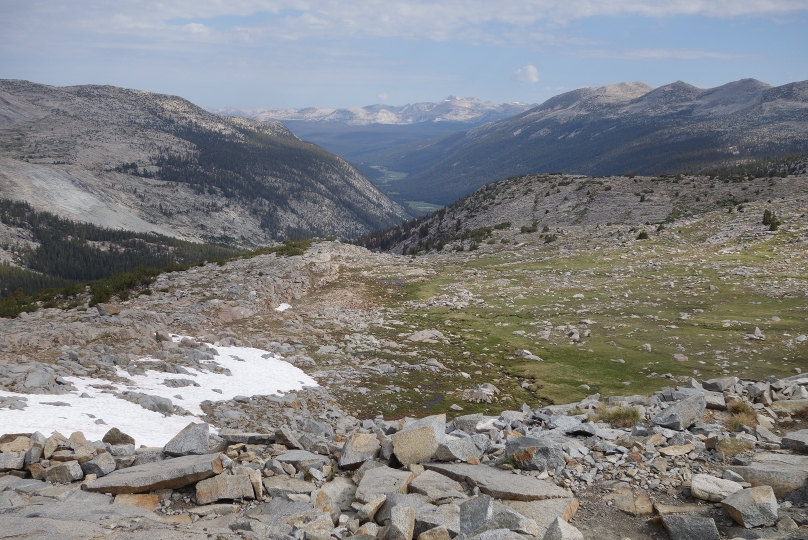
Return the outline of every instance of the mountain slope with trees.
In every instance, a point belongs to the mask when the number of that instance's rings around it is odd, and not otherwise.
[[[765,157],[808,151],[808,81],[774,87],[753,79],[745,79],[710,89],[700,89],[681,81],[654,89],[642,83],[624,83],[598,88],[585,88],[559,95],[532,109],[514,117],[473,128],[462,133],[411,146],[385,165],[388,169],[415,173],[395,186],[400,198],[447,204],[491,181],[523,174],[558,171],[577,174],[602,175],[629,173],[651,175],[680,172],[697,172],[722,166],[732,166]]]
[[[280,123],[214,115],[179,97],[107,86],[50,87],[25,81],[1,80],[0,85],[0,197],[26,201],[39,211],[48,211],[69,219],[140,232],[151,232],[193,240],[253,246],[286,237],[329,235],[350,238],[380,227],[389,226],[407,217],[403,208],[389,200],[350,164],[312,144],[299,140]]]

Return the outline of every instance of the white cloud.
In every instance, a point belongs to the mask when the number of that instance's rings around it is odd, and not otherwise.
[[[67,0],[57,3],[47,0],[11,0],[4,4],[4,21],[0,21],[0,32],[26,26],[32,35],[42,36],[44,25],[60,30],[169,40],[177,27],[199,24],[217,30],[208,34],[226,33],[237,39],[260,36],[288,39],[350,37],[399,37],[442,41],[451,40],[505,44],[526,39],[544,41],[553,35],[537,30],[536,26],[562,24],[571,20],[601,16],[625,16],[664,17],[685,15],[724,18],[743,16],[773,16],[808,10],[808,0],[565,0],[519,0],[495,4],[487,0],[389,0],[385,2],[374,0],[189,0],[134,0],[127,2],[108,0]]]
[[[196,23],[191,23],[184,25],[184,29],[193,34],[207,34],[210,30],[204,24]]]
[[[758,57],[753,55],[735,54],[720,52],[689,49],[632,49],[630,50],[593,50],[577,53],[578,56],[597,58],[606,58],[632,60],[667,60],[671,59],[680,60],[697,60],[701,59],[726,60],[753,59]]]
[[[539,80],[538,71],[536,67],[530,64],[528,64],[516,70],[514,74],[517,81],[528,83],[537,83]]]
[[[384,92],[378,95],[379,99],[380,99],[383,101],[388,99],[388,93]]]

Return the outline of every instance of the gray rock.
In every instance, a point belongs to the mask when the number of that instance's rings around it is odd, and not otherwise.
[[[662,518],[663,525],[671,540],[720,540],[720,536],[713,518],[691,515],[664,515]]]
[[[282,444],[292,449],[304,450],[305,448],[298,439],[298,438],[289,426],[283,425],[275,434],[275,442],[278,444]]]
[[[116,463],[114,458],[110,453],[104,452],[100,452],[96,457],[91,460],[81,464],[81,468],[85,475],[94,474],[98,477],[104,476],[112,472],[116,469]]]
[[[473,434],[476,433],[476,427],[484,418],[481,413],[472,414],[456,417],[452,422],[456,428],[469,434]]]
[[[385,495],[378,495],[359,507],[356,513],[356,518],[362,523],[372,521],[377,513],[386,502],[388,497]]]
[[[389,527],[386,538],[389,540],[412,540],[415,523],[415,511],[412,507],[396,506],[392,508]]]
[[[166,415],[173,414],[174,410],[173,402],[170,399],[131,391],[125,391],[115,395],[120,398],[137,404],[146,409]]]
[[[351,504],[354,500],[357,489],[357,486],[351,479],[337,476],[332,480],[324,484],[319,490],[327,494],[338,508],[343,511],[347,511],[351,509]]]
[[[194,381],[189,379],[164,379],[162,384],[168,387],[173,388],[179,388],[183,387],[192,386],[199,387],[200,385]]]
[[[426,531],[441,526],[445,526],[452,538],[460,533],[460,507],[456,504],[443,504],[439,506],[426,505],[416,510],[416,514],[415,535],[417,536]]]
[[[25,506],[29,504],[27,500],[22,498],[21,496],[16,493],[12,491],[6,491],[4,492],[0,492],[0,511],[12,508]]]
[[[803,486],[808,480],[808,456],[771,453],[760,453],[755,456],[755,461],[748,465],[729,465],[727,469],[739,475],[753,486],[771,486],[777,497],[785,498]]]
[[[524,536],[508,529],[497,529],[495,530],[489,530],[468,538],[468,540],[525,540]]]
[[[492,497],[487,495],[481,495],[464,502],[460,506],[460,532],[467,535],[475,533],[483,528],[493,517],[494,501]]]
[[[706,407],[706,401],[703,393],[686,398],[662,411],[651,420],[654,424],[671,429],[678,430],[682,430],[687,428],[701,419]]]
[[[339,462],[339,467],[344,469],[351,470],[358,468],[363,462],[373,459],[378,455],[381,445],[378,439],[374,434],[354,433],[348,439],[343,447]]]
[[[184,428],[167,443],[162,451],[167,455],[172,456],[203,455],[209,453],[209,425],[206,423],[190,423]]]
[[[521,470],[553,470],[566,465],[561,445],[548,440],[525,437],[509,437],[506,446],[505,453],[506,457],[511,459]]]
[[[305,450],[291,450],[278,455],[275,459],[281,463],[289,463],[299,470],[303,468],[307,469],[313,467],[320,468],[331,460],[328,457],[310,452]]]
[[[410,494],[390,493],[385,497],[385,501],[375,514],[374,519],[378,524],[382,525],[391,519],[391,513],[394,507],[408,507],[414,509],[416,513],[416,517],[425,511],[429,511],[437,507],[428,502],[424,496],[416,494]]]
[[[483,527],[478,533],[483,532],[483,530],[506,529],[519,533],[529,535],[533,537],[542,537],[546,529],[540,528],[535,521],[526,517],[517,511],[505,505],[498,501],[494,501],[492,519],[487,523]]]
[[[583,534],[575,527],[558,517],[549,526],[543,540],[584,540]]]
[[[419,475],[409,484],[409,492],[424,495],[431,502],[448,499],[457,498],[467,498],[460,483],[434,471],[426,471]]]
[[[427,463],[424,467],[461,482],[466,482],[479,488],[481,492],[498,499],[530,501],[557,498],[572,498],[572,493],[549,482],[525,475],[518,475],[498,469],[482,465]]]
[[[448,440],[443,443],[439,444],[438,448],[434,456],[437,460],[444,461],[453,461],[455,460],[466,461],[473,458],[477,459],[481,457],[482,452],[477,446],[471,437],[465,437],[456,439]]]
[[[743,489],[743,487],[737,483],[732,481],[719,478],[705,474],[695,474],[691,480],[691,492],[693,497],[699,499],[714,502],[718,502]]]
[[[123,444],[121,445],[110,445],[108,448],[110,454],[115,457],[122,456],[135,456],[135,449],[133,444]]]
[[[778,518],[778,504],[774,492],[770,486],[759,486],[740,491],[721,501],[722,506],[727,514],[739,524],[747,528],[762,526],[770,526],[775,524]]]
[[[135,458],[131,464],[135,466],[143,465],[160,461],[166,459],[166,454],[164,453],[162,448],[148,447],[143,448],[137,448],[135,451]]]
[[[66,461],[48,467],[44,472],[44,478],[47,482],[56,483],[69,483],[80,480],[84,477],[82,468],[78,461]]]
[[[787,413],[792,414],[808,409],[808,399],[797,399],[793,400],[786,400],[774,402],[771,406],[772,410],[777,413]]]
[[[285,476],[275,476],[263,479],[263,484],[267,492],[270,497],[287,497],[293,494],[310,494],[317,488],[313,483]]]
[[[803,429],[786,435],[782,438],[781,445],[782,449],[789,449],[801,453],[808,453],[808,429]]]
[[[414,478],[414,474],[409,471],[402,471],[383,466],[368,470],[364,474],[358,486],[356,493],[356,498],[361,502],[366,503],[380,495],[385,495],[391,493],[406,493],[409,485]]]
[[[266,434],[262,433],[254,433],[242,432],[230,429],[223,429],[218,432],[220,437],[229,443],[234,444],[238,443],[251,444],[256,444],[263,445],[275,443],[275,434],[273,433]]]
[[[131,467],[115,471],[101,478],[88,482],[84,488],[89,491],[115,494],[128,493],[144,493],[164,488],[173,489],[184,487],[214,476],[223,472],[222,464],[218,454],[209,454],[196,456],[185,456]]]
[[[440,444],[444,442],[446,421],[445,413],[423,418],[407,424],[403,429],[392,435],[393,449],[397,459],[406,466],[427,461],[433,457]]]
[[[513,509],[523,516],[534,521],[539,529],[538,537],[543,537],[546,531],[555,519],[559,518],[567,522],[573,518],[579,507],[578,499],[570,498],[559,498],[557,499],[551,499],[532,501],[503,501],[504,504]]]
[[[4,472],[12,470],[22,470],[25,464],[26,451],[21,451],[19,452],[12,452],[0,453],[0,472]]]
[[[249,476],[245,474],[239,474],[233,475],[225,474],[221,474],[210,478],[199,481],[195,487],[195,496],[197,504],[203,505],[222,500],[233,500],[254,499],[254,490]]]
[[[55,381],[53,376],[44,369],[38,369],[27,374],[24,381],[23,386],[27,388],[43,388],[52,385]]]
[[[731,376],[720,378],[712,379],[702,382],[702,386],[706,391],[723,392],[735,386],[739,381],[738,377]]]
[[[782,438],[778,436],[771,431],[763,425],[759,425],[754,428],[760,440],[771,443],[776,444],[782,444]]]

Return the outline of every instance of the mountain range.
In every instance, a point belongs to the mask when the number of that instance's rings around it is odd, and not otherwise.
[[[18,80],[0,80],[0,198],[25,201],[38,211],[48,211],[65,218],[117,229],[157,233],[191,240],[223,242],[232,245],[255,245],[290,236],[331,235],[350,238],[382,226],[392,225],[407,217],[405,210],[382,194],[352,165],[313,144],[301,141],[279,122],[215,115],[179,97],[108,86],[55,87]]]
[[[450,96],[439,102],[422,102],[400,106],[378,104],[362,107],[340,108],[323,108],[311,107],[299,109],[245,109],[225,108],[213,110],[215,113],[231,116],[240,116],[263,121],[271,120],[319,123],[338,123],[355,126],[365,126],[374,124],[393,125],[404,125],[431,122],[437,123],[441,122],[476,125],[516,115],[531,108],[529,104],[518,102],[495,104],[474,98],[459,98],[455,96]]]
[[[753,79],[744,79],[715,88],[701,89],[680,81],[656,88],[640,82],[616,84],[597,88],[584,88],[559,95],[523,113],[428,141],[421,141],[400,147],[389,153],[376,165],[409,174],[406,179],[395,183],[395,196],[402,200],[420,200],[440,204],[448,204],[493,180],[529,173],[561,171],[570,173],[594,175],[629,173],[649,175],[703,170],[775,155],[808,151],[808,80],[775,87]]]

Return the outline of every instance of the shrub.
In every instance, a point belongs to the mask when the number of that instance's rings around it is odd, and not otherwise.
[[[520,230],[520,232],[524,234],[529,233],[534,233],[538,231],[538,225],[536,220],[534,220],[531,226],[522,226]]]
[[[637,237],[637,240],[645,240],[649,238],[649,237],[648,233],[644,230],[640,232]]]
[[[769,231],[777,231],[782,222],[776,215],[776,214],[768,209],[766,209],[763,215],[762,224],[769,226]]]

